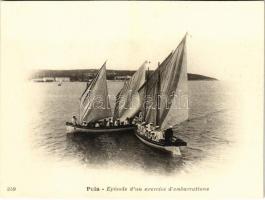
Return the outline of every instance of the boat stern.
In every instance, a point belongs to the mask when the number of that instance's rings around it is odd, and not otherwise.
[[[171,155],[177,156],[181,156],[181,154],[180,147],[174,146],[166,146],[165,149],[170,152],[173,154]]]
[[[72,133],[76,132],[76,128],[74,126],[73,127],[71,123],[67,122],[66,123],[66,133]]]

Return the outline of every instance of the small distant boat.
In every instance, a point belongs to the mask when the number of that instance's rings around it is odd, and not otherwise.
[[[106,75],[106,61],[98,72],[95,78],[91,82],[87,84],[87,86],[80,99],[80,120],[81,124],[84,120],[87,124],[97,122],[103,120],[112,116],[108,95]],[[136,125],[127,125],[103,127],[91,127],[83,125],[78,124],[74,124],[70,122],[66,122],[66,127],[67,133],[75,133],[80,132],[90,134],[92,135],[95,134],[114,133],[124,131],[132,131],[136,129]]]
[[[140,88],[139,93],[142,100],[143,104],[139,118],[141,118],[137,124],[137,130],[134,134],[144,143],[152,147],[165,151],[170,152],[176,155],[181,155],[180,147],[188,144],[181,139],[173,136],[173,132],[172,127],[188,119],[188,89],[186,59],[186,34],[185,36],[176,49],[167,56],[167,57],[147,79],[144,85]]]

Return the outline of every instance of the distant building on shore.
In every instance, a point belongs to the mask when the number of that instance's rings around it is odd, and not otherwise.
[[[31,80],[34,82],[68,82],[72,81],[70,79],[70,77],[54,77],[56,78],[52,77],[44,77],[42,78],[35,78]]]
[[[54,82],[55,80],[55,78],[53,77],[43,77],[43,82]]]
[[[127,75],[125,76],[115,76],[114,80],[128,80],[132,77],[131,76]]]
[[[85,73],[85,75],[84,76],[89,78],[92,79],[96,76],[96,73]]]
[[[58,82],[70,82],[70,77],[55,77],[55,81]]]

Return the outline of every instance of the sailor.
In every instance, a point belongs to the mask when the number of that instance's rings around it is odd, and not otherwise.
[[[142,112],[140,112],[139,115],[138,119],[140,123],[141,121],[142,123],[143,117]]]
[[[101,126],[100,125],[97,121],[95,124],[96,129],[97,128]]]
[[[128,117],[126,119],[128,122],[128,124],[132,124],[133,119]]]
[[[146,125],[148,133],[149,132],[151,132],[152,131],[153,123],[150,123]]]
[[[155,141],[159,141],[158,142],[161,140],[164,140],[166,138],[163,136],[164,132],[160,131],[159,132],[160,126],[154,126],[153,125],[152,130],[154,134]]]
[[[119,118],[117,121],[117,126],[120,126],[121,124]]]
[[[76,116],[73,116],[72,119],[72,123],[73,125],[77,125],[77,120]]]
[[[114,126],[113,125],[113,120],[111,119],[109,120],[110,124],[110,127]]]
[[[91,122],[90,125],[90,127],[94,128],[95,126],[95,122]]]
[[[114,126],[118,126],[118,123],[116,119],[114,122]]]
[[[87,127],[91,127],[89,128],[93,127],[93,125],[90,121],[88,124],[87,122]]]
[[[165,130],[165,142],[167,145],[171,143],[172,142],[173,134],[172,126],[169,127],[169,128]]]
[[[155,141],[159,141],[156,134],[154,132],[153,134],[153,138]]]
[[[149,123],[147,124],[146,124],[144,128],[146,132],[148,138],[151,139],[151,132],[150,125],[153,123]]]
[[[105,118],[103,121],[103,126],[105,127],[107,124],[107,120]]]
[[[146,122],[142,122],[141,127],[141,129],[143,133],[146,137],[148,137],[148,133],[146,125]]]
[[[108,119],[106,125],[106,127],[110,127],[110,121],[111,123],[110,119]]]
[[[144,122],[142,122],[141,125],[141,129],[144,133],[146,130],[145,125],[147,124]]]
[[[150,127],[151,131],[154,131],[155,129],[155,127],[152,123]]]
[[[152,139],[152,135],[150,131],[146,130],[148,131],[146,133],[148,138],[151,139]]]
[[[132,124],[137,124],[135,123],[139,122],[138,118],[139,117],[135,116],[132,121]]]
[[[129,118],[126,118],[124,122],[124,125],[128,125],[129,123]]]
[[[152,140],[156,140],[156,136],[154,132],[151,132],[151,138]]]

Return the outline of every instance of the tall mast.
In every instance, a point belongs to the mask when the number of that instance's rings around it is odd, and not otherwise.
[[[149,65],[148,67],[146,77],[146,82],[145,95],[144,102],[145,100],[144,105],[144,112],[143,119],[145,119],[146,115],[146,105],[147,101],[146,103],[147,99],[147,91],[148,87],[149,73]]]
[[[161,85],[160,78],[161,80],[160,74],[160,70],[159,66],[160,68],[160,64],[158,61],[158,69],[157,67],[158,71],[158,77],[157,88],[156,103],[156,123],[154,124],[159,125],[160,125],[159,118],[160,114],[159,110],[160,112],[160,98],[159,100],[160,96],[160,83]]]

